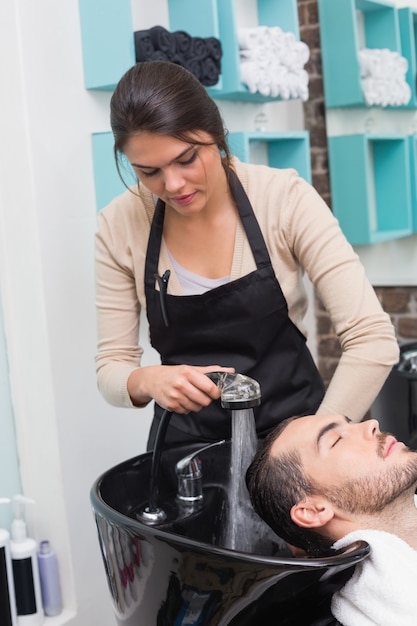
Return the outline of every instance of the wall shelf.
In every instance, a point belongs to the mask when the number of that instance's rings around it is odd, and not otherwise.
[[[131,10],[131,0],[79,0],[79,5],[84,66],[85,84],[87,89],[94,89],[112,91],[123,74],[135,64],[134,40]],[[259,102],[278,100],[280,98],[265,97],[258,93],[252,94],[240,79],[240,70],[238,36],[239,12],[239,0],[198,0],[198,9],[195,0],[166,0],[168,4],[169,22],[169,31],[184,30],[194,37],[215,37],[220,39],[223,51],[221,76],[216,86],[207,88],[213,98]],[[274,2],[267,0],[252,0],[258,21],[254,26],[262,25],[270,27],[279,25],[285,32],[292,32],[299,41],[298,9],[296,0],[281,0]]]
[[[410,156],[411,190],[412,216],[412,222],[413,232],[417,232],[417,135],[412,135],[408,137],[409,141]]]
[[[258,102],[275,101],[279,98],[265,97],[258,93],[252,94],[240,79],[240,65],[238,35],[239,26],[239,0],[218,0],[219,34],[223,49],[222,70],[223,84],[221,90],[208,90],[212,97],[223,99]],[[278,26],[285,32],[292,32],[299,41],[299,27],[297,7],[297,2],[293,0],[281,0],[275,3],[268,0],[256,0],[256,5],[258,20],[254,27],[261,25],[269,27]]]
[[[359,54],[360,47],[387,49],[401,54],[401,47],[398,11],[392,4],[381,0],[318,0],[323,68],[325,98],[327,107],[333,107],[366,106],[361,84]]]
[[[62,626],[69,623],[76,618],[77,614],[75,610],[64,609],[61,614],[55,617],[45,617],[44,619],[43,626]]]
[[[244,162],[256,162],[253,153],[257,145],[264,146],[265,150],[263,151],[266,155],[266,165],[278,168],[295,168],[299,174],[311,184],[310,140],[308,131],[296,131],[294,132],[233,132],[228,135],[228,139],[231,152]]]
[[[410,168],[410,146],[409,137],[402,135],[382,135],[354,134],[328,138],[330,175],[332,199],[332,209],[349,241],[353,244],[372,244],[410,235],[413,231],[412,214],[412,180]]]
[[[408,60],[408,69],[406,77],[407,82],[411,90],[411,98],[409,103],[405,108],[417,108],[416,77],[417,79],[417,11],[410,8],[403,8],[398,10],[400,34],[402,50],[402,55]]]
[[[79,0],[79,6],[85,85],[87,89],[107,90],[112,91],[124,73],[135,64],[135,55],[133,29],[131,11],[131,0]]]

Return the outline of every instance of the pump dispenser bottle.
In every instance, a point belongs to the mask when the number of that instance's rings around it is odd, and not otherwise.
[[[10,549],[10,535],[8,531],[4,529],[0,529],[0,626],[16,626],[17,622],[15,598],[14,585]],[[10,503],[10,499],[6,498],[0,498],[0,504]]]
[[[14,517],[11,528],[11,540],[10,544],[16,603],[17,617],[17,626],[39,626],[44,622],[37,557],[37,544],[34,539],[27,537],[26,521],[24,515],[25,505],[34,501],[22,495],[17,495],[13,497]]]

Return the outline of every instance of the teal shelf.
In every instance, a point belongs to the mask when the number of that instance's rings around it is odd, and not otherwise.
[[[114,139],[112,132],[102,132],[92,134],[92,147],[93,157],[94,179],[96,195],[96,207],[98,212],[105,207],[112,199],[126,190],[126,187],[121,180],[116,167],[113,152]],[[134,175],[128,163],[126,163],[126,170],[125,182],[129,185],[133,184],[134,180]],[[125,174],[124,170],[121,174]]]
[[[353,244],[370,244],[395,239],[409,235],[413,232],[412,207],[412,180],[410,164],[410,144],[408,135],[380,135],[356,134],[328,137],[330,179],[331,183],[332,208],[348,240]]]
[[[324,83],[326,107],[333,107],[366,106],[361,84],[360,73],[359,51],[361,47],[387,49],[401,54],[401,46],[398,10],[390,3],[380,0],[318,0]],[[360,27],[361,18],[363,22],[363,33]]]
[[[131,0],[79,0],[79,8],[83,56],[85,85],[87,89],[107,90],[112,91],[121,77],[135,62],[134,38],[131,11]]]
[[[408,69],[406,77],[407,82],[411,90],[411,98],[409,103],[406,108],[417,108],[417,102],[416,84],[417,74],[417,64],[416,60],[417,56],[417,11],[410,8],[403,8],[398,10],[401,42],[402,50],[402,55],[408,60]]]
[[[222,71],[223,82],[222,89],[216,92],[208,90],[212,96],[219,99],[236,100],[254,102],[264,102],[278,100],[278,98],[266,97],[256,93],[252,94],[246,86],[240,81],[240,58],[238,38],[238,27],[239,19],[238,12],[239,0],[218,0],[218,13],[220,38],[223,48]],[[292,32],[299,41],[299,25],[297,4],[296,0],[281,0],[277,1],[265,0],[254,0],[257,8],[258,22],[252,26],[256,27],[261,25],[269,27],[278,26],[285,32]]]
[[[412,224],[413,232],[417,232],[417,135],[409,135],[410,161],[411,183],[412,219]]]
[[[279,168],[292,168],[296,169],[299,175],[311,183],[310,140],[308,131],[299,131],[295,132],[233,132],[228,135],[229,145],[232,153],[244,162],[254,162],[253,155],[254,149],[260,145],[266,155],[266,164],[272,167]]]
[[[123,74],[135,64],[134,35],[131,12],[131,0],[79,0],[79,7],[84,65],[85,84],[87,89],[94,89],[112,91]],[[207,90],[213,98],[259,102],[273,101],[279,99],[251,93],[240,80],[240,66],[238,36],[239,10],[239,0],[172,0],[168,0],[169,31],[184,30],[192,36],[215,37],[221,41],[223,52],[221,63],[222,73],[218,83]],[[258,22],[252,26],[280,26],[284,31],[293,33],[299,41],[299,29],[297,0],[254,0]]]

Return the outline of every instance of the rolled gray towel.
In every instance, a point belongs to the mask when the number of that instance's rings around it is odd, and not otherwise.
[[[171,32],[161,26],[155,26],[149,29],[149,35],[155,50],[160,50],[166,54],[169,60],[175,55],[176,42],[175,44],[175,38]]]
[[[176,54],[181,56],[182,55],[186,55],[190,50],[192,43],[192,38],[190,34],[185,31],[176,31],[173,33],[174,37],[176,46]]]
[[[155,50],[151,39],[149,34],[149,30],[143,30],[134,32],[134,39],[136,62],[146,61],[150,59],[152,54]]]

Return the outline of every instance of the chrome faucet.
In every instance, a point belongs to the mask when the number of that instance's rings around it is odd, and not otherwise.
[[[178,461],[175,468],[178,479],[178,487],[177,498],[181,501],[187,503],[193,503],[202,499],[203,493],[201,464],[200,454],[206,450],[215,446],[225,443],[225,439],[208,445],[190,454]]]

